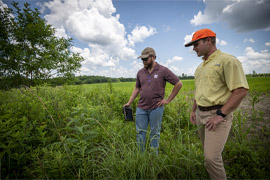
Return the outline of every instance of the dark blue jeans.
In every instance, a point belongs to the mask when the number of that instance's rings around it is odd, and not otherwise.
[[[158,150],[160,138],[160,133],[162,121],[163,114],[164,110],[164,106],[162,106],[155,109],[149,110],[145,110],[138,108],[137,107],[136,114],[136,129],[137,133],[136,137],[139,148],[142,152],[145,150],[146,135],[148,126],[149,123],[150,127],[150,147],[155,149],[155,150],[158,155]]]

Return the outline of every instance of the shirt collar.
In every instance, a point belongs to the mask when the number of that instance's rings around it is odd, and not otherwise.
[[[206,60],[203,58],[202,57],[203,61],[203,65],[207,64],[209,62],[217,57],[221,52],[219,49],[217,50],[209,56],[207,60]]]
[[[159,69],[160,65],[156,62],[156,64],[152,72],[157,71]],[[149,71],[145,68],[144,67],[144,71],[148,71],[147,72]]]

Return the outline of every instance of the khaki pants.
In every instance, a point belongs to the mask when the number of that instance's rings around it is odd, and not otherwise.
[[[214,130],[208,131],[205,127],[206,122],[212,117],[216,115],[216,110],[206,111],[200,111],[197,107],[196,114],[196,121],[198,126],[202,126],[203,124],[203,127],[198,131],[200,139],[201,139],[204,151],[204,164],[207,171],[211,180],[214,179],[220,180],[223,179],[227,179],[226,174],[223,163],[222,156],[222,152],[223,150],[229,134],[232,122],[233,117],[232,113],[228,114],[225,118],[226,121],[221,123],[217,125],[216,129],[213,131]]]

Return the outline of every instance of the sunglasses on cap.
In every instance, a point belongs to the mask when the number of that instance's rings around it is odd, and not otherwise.
[[[147,61],[149,57],[152,57],[152,55],[151,55],[146,58],[141,58],[142,61]]]
[[[142,61],[147,61],[148,60],[148,56],[147,58],[141,58]]]

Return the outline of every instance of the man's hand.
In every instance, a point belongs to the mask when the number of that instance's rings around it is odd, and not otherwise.
[[[157,103],[157,105],[158,107],[163,106],[170,103],[175,97],[178,93],[182,86],[182,82],[179,80],[174,86],[170,95],[169,96],[167,100],[163,99]]]
[[[128,103],[126,104],[124,104],[123,107],[126,107],[131,105]]]
[[[135,87],[129,100],[128,103],[124,104],[123,107],[130,106],[139,93],[140,92],[140,88],[136,87]]]
[[[191,112],[190,117],[190,121],[192,124],[196,124],[196,113],[195,112]]]
[[[214,131],[215,130],[217,125],[223,121],[224,123],[225,119],[218,115],[216,116],[215,116],[209,119],[206,124],[206,127],[209,131],[212,130]]]
[[[161,107],[159,106],[163,106],[170,103],[168,102],[170,101],[163,99],[161,101],[157,103],[158,106]]]

